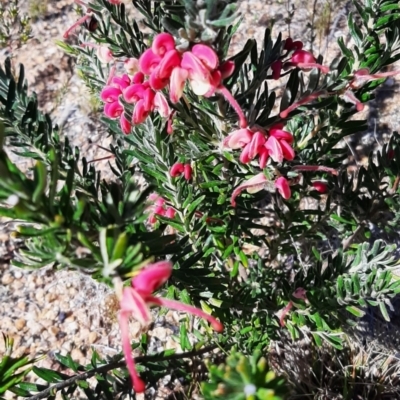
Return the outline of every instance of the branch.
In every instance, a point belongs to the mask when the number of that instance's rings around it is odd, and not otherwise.
[[[72,377],[64,381],[54,385],[33,396],[26,399],[29,400],[37,400],[49,397],[55,395],[57,391],[61,390],[73,384],[79,380],[86,380],[98,373],[103,373],[113,369],[120,368],[125,366],[125,360],[117,361],[102,366]],[[174,360],[196,357],[209,352],[219,347],[216,343],[200,350],[192,350],[192,351],[164,356],[160,355],[146,356],[140,356],[135,358],[135,363],[141,363]]]

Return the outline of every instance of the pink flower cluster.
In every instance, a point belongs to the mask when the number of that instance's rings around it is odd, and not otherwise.
[[[240,160],[243,163],[248,163],[258,156],[260,168],[265,168],[269,156],[276,162],[281,162],[285,159],[290,161],[294,159],[295,154],[291,145],[293,142],[293,135],[283,129],[283,124],[279,123],[271,127],[267,132],[263,129],[259,127],[252,129],[248,128],[236,130],[226,137],[223,142],[223,146],[232,149],[242,149]]]
[[[189,50],[182,52],[176,48],[174,37],[167,33],[161,33],[155,37],[151,47],[144,52],[136,63],[134,59],[129,59],[129,67],[132,65],[139,70],[133,75],[132,79],[127,75],[116,77],[111,76],[101,93],[101,98],[106,104],[104,111],[109,118],[121,118],[121,127],[124,133],[129,133],[133,124],[141,124],[153,110],[158,110],[162,117],[171,119],[171,110],[162,91],[167,87],[171,103],[177,103],[182,96],[187,81],[195,94],[208,97],[218,92],[225,96],[239,116],[241,128],[247,127],[247,121],[240,107],[229,91],[223,86],[222,81],[233,73],[235,65],[232,61],[226,61],[221,64],[216,53],[210,46],[203,44],[196,44]],[[132,121],[127,121],[124,115],[124,107],[121,100],[122,97],[126,103],[134,104]]]
[[[131,377],[134,389],[138,393],[144,392],[146,385],[137,373],[134,360],[131,354],[131,346],[129,336],[129,316],[133,316],[137,320],[144,326],[148,325],[152,320],[150,309],[151,306],[167,307],[174,310],[186,312],[204,319],[210,323],[213,329],[217,332],[223,332],[223,327],[222,323],[212,316],[197,308],[189,305],[165,298],[153,296],[153,292],[166,282],[170,278],[173,269],[171,263],[167,261],[160,261],[143,268],[132,280],[132,286],[124,288],[120,305],[119,323],[121,331],[123,351],[125,356],[127,367]]]
[[[161,33],[155,37],[151,47],[145,51],[139,59],[139,65],[140,69],[144,74],[149,76],[149,80],[151,87],[155,90],[161,90],[169,85],[170,100],[174,103],[178,102],[182,95],[186,80],[189,81],[191,88],[196,95],[212,96],[221,84],[222,80],[232,74],[234,69],[234,63],[229,61],[219,65],[219,60],[217,55],[213,49],[209,46],[204,44],[196,44],[190,49],[182,53],[176,49],[174,37],[167,33]]]
[[[127,74],[120,76],[113,76],[113,69],[106,85],[100,93],[101,100],[106,103],[104,108],[104,112],[106,116],[113,119],[120,118],[120,123],[122,131],[126,134],[130,133],[132,124],[139,124],[143,122],[152,111],[157,110],[162,117],[169,118],[171,111],[165,96],[160,92],[156,92],[150,87],[149,82],[145,80],[143,73],[137,72],[132,78]],[[124,116],[124,106],[121,99],[122,97],[126,103],[134,104],[134,107],[131,122]]]
[[[164,216],[168,218],[172,219],[175,217],[176,211],[171,207],[166,205],[166,200],[161,197],[158,194],[154,193],[153,194],[149,196],[149,200],[151,203],[150,207],[147,209],[151,212],[149,216],[148,221],[150,224],[155,224],[157,221],[156,215]]]

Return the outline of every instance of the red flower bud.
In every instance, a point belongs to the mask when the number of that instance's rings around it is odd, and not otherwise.
[[[191,180],[192,176],[192,168],[190,164],[185,164],[184,167],[184,176],[187,181]]]
[[[315,189],[317,191],[322,194],[324,194],[328,192],[328,187],[326,183],[321,181],[316,181],[312,183],[312,185]]]
[[[177,177],[181,175],[184,171],[184,165],[181,163],[176,163],[171,167],[170,172],[171,177]]]

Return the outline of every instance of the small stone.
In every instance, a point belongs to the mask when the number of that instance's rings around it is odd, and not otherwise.
[[[52,325],[49,329],[49,332],[54,336],[56,336],[60,331],[61,330],[57,327],[53,325],[53,327]]]
[[[26,325],[26,320],[21,318],[15,321],[15,326],[18,331],[22,330]]]
[[[25,311],[26,307],[26,303],[24,301],[20,300],[19,302],[18,300],[17,307],[17,308],[21,310],[21,311]]]
[[[41,319],[40,322],[43,327],[48,328],[49,328],[54,325],[54,322],[52,320],[48,319]]]
[[[79,349],[75,348],[71,351],[71,356],[73,360],[78,361],[79,361],[85,358],[83,354]]]
[[[90,333],[89,329],[85,328],[81,328],[79,334],[79,336],[80,342],[85,343],[88,339]]]
[[[43,302],[44,300],[44,290],[42,288],[38,288],[40,289],[37,289],[35,295],[35,299],[39,302]]]
[[[58,296],[57,295],[56,293],[49,293],[45,295],[45,299],[46,303],[50,303],[56,300]]]
[[[8,272],[7,272],[2,276],[1,283],[4,285],[9,285],[13,280],[13,279],[12,275]]]
[[[37,277],[35,281],[36,286],[40,286],[44,284],[44,282],[42,278],[43,277]]]
[[[17,279],[21,279],[23,275],[21,271],[15,271],[14,274],[14,278]]]
[[[28,328],[30,332],[30,335],[36,335],[40,334],[43,330],[44,329],[42,325],[37,322],[33,320],[28,320],[26,325]]]
[[[65,331],[68,333],[74,334],[78,331],[79,327],[77,322],[76,321],[72,321],[67,324],[66,325]]]
[[[96,342],[98,338],[98,336],[96,332],[90,332],[89,337],[89,343],[92,344]]]
[[[63,349],[68,352],[71,352],[72,348],[72,343],[71,341],[67,341],[63,343],[62,348]]]
[[[14,291],[19,290],[23,288],[25,286],[23,282],[18,280],[15,280],[12,284],[12,288]]]

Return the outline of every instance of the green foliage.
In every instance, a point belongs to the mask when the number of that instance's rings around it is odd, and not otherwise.
[[[3,336],[5,347],[5,352],[0,361],[0,395],[3,395],[6,391],[10,391],[18,395],[18,385],[22,384],[26,376],[32,369],[32,365],[41,359],[42,357],[31,359],[27,356],[12,357],[14,341],[13,339],[4,335]]]
[[[260,53],[252,38],[230,60],[235,62],[233,74],[223,82],[245,113],[251,128],[268,130],[279,122],[294,135],[295,160],[277,162],[271,159],[262,172],[269,180],[257,193],[241,194],[232,208],[232,192],[245,180],[261,172],[256,162],[240,163],[236,149],[230,152],[220,146],[224,138],[237,128],[237,112],[219,92],[200,98],[187,86],[181,101],[170,105],[174,113],[167,122],[152,112],[144,122],[134,126],[130,135],[123,135],[116,119],[101,117],[115,141],[109,148],[116,162],[108,164],[115,177],[109,182],[90,164],[38,107],[35,95],[29,95],[22,65],[16,78],[7,59],[0,73],[0,215],[23,221],[16,232],[25,241],[13,265],[36,268],[51,264],[58,268],[75,268],[111,285],[114,278],[125,279],[152,260],[169,258],[175,267],[167,286],[168,297],[198,305],[224,322],[224,333],[212,339],[210,327],[195,324],[191,332],[199,342],[192,344],[186,319],[180,326],[179,342],[183,350],[194,351],[213,339],[226,348],[234,347],[241,353],[230,352],[221,367],[209,366],[209,382],[202,385],[205,398],[281,399],[285,394],[283,383],[260,357],[267,352],[271,342],[287,331],[293,340],[311,336],[319,349],[328,344],[339,351],[345,347],[345,329],[375,307],[387,322],[391,316],[394,301],[400,290],[396,253],[400,215],[400,136],[395,132],[379,152],[370,155],[368,165],[351,174],[344,164],[348,149],[339,147],[342,139],[368,128],[367,121],[351,119],[384,80],[371,78],[361,84],[357,72],[366,67],[372,75],[398,60],[400,14],[397,2],[366,0],[364,5],[355,2],[361,20],[349,16],[349,29],[356,45],[350,49],[339,39],[342,55],[333,61],[326,75],[316,68],[310,72],[290,65],[282,97],[268,88],[273,64],[288,55],[281,33],[274,38],[270,29],[266,29]],[[199,41],[213,46],[221,64],[226,60],[230,41],[237,27],[234,2],[190,1],[151,2],[139,0],[133,2],[154,34],[168,29],[183,51]],[[140,57],[152,41],[130,17],[124,5],[114,5],[105,0],[93,0],[89,6],[100,24],[94,32],[81,31],[78,42],[92,40],[109,48],[115,58]],[[70,396],[80,386],[91,399],[99,391],[117,396],[131,392],[125,373],[109,372],[118,367],[103,360],[94,360],[91,367],[80,366],[67,356],[58,360],[76,374],[105,366],[107,370],[93,389],[81,378],[62,388],[64,396]],[[66,52],[75,56],[82,77],[94,96],[99,96],[112,69],[100,61],[90,47],[58,43]],[[155,226],[146,222],[151,211],[147,197],[154,190],[174,212],[175,216],[155,215]],[[170,365],[163,359],[142,372],[150,383],[158,380]],[[50,385],[65,382],[66,375],[36,367],[33,371]],[[275,191],[274,179],[282,175],[290,179],[292,196],[285,200]],[[191,180],[169,174],[176,162],[190,164],[193,170]],[[22,171],[9,160],[8,150],[35,163],[29,171]],[[136,173],[141,173],[149,186],[141,192],[135,184]],[[327,193],[322,194],[312,188],[315,179],[326,181]],[[127,118],[131,119],[135,108],[120,97]],[[18,383],[19,390],[38,392],[45,389]],[[182,364],[178,369],[185,379],[190,379]],[[349,99],[349,92],[358,99],[357,108]],[[173,134],[168,134],[168,124],[173,123]],[[147,357],[145,340],[140,347]]]
[[[284,380],[276,376],[274,372],[269,369],[266,359],[262,357],[259,352],[254,353],[251,357],[247,357],[240,353],[232,352],[227,358],[224,364],[218,366],[212,365],[209,367],[210,377],[210,381],[202,385],[203,394],[206,400],[223,398],[229,400],[281,400],[285,398],[286,390]]]
[[[19,6],[19,0],[10,0],[7,5],[5,1],[0,4],[0,47],[18,47],[28,41],[31,36],[30,19],[28,16],[21,14]]]

